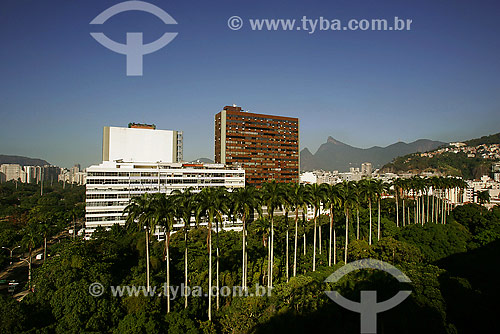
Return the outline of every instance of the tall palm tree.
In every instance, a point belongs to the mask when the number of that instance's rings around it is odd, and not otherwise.
[[[184,226],[184,241],[185,245],[184,264],[184,279],[185,309],[188,305],[188,291],[187,293],[188,285],[188,233],[191,226],[191,219],[193,215],[194,211],[196,207],[196,198],[192,192],[192,187],[186,189],[182,192],[179,190],[174,190],[171,195],[176,211],[176,217],[178,220],[182,219]]]
[[[360,193],[364,200],[368,202],[369,206],[369,243],[371,246],[372,242],[372,202],[375,196],[376,192],[375,185],[372,179],[365,179],[361,181],[360,182]]]
[[[171,233],[175,222],[176,214],[176,203],[173,202],[175,198],[169,197],[163,193],[157,193],[153,195],[153,199],[151,205],[153,213],[153,220],[155,225],[163,227],[165,238],[165,250],[166,272],[166,283],[167,313],[170,313],[170,254],[169,250]]]
[[[150,292],[150,271],[149,248],[150,230],[154,230],[155,225],[154,220],[154,212],[152,204],[154,197],[150,194],[146,193],[137,197],[133,197],[123,211],[123,215],[127,215],[126,222],[128,226],[134,225],[140,229],[144,227],[145,231],[146,263],[146,277],[147,291]]]
[[[294,234],[295,232],[294,245],[294,255],[293,276],[296,277],[297,265],[297,259],[298,237],[298,224],[299,210],[302,210],[304,213],[307,209],[307,204],[309,200],[309,194],[308,189],[303,185],[297,183],[293,183],[291,187],[290,195],[290,199],[292,206],[295,211],[295,227]]]
[[[329,206],[330,214],[329,242],[329,252],[328,256],[329,260],[328,261],[330,267],[332,264],[332,231],[333,233],[333,263],[336,264],[336,242],[334,224],[334,210],[340,207],[342,202],[340,186],[337,183],[328,187],[326,191],[326,195],[325,197],[326,201],[325,205]]]
[[[377,206],[378,204],[377,213],[377,241],[380,240],[381,236],[381,198],[384,193],[388,189],[388,185],[381,180],[373,180],[373,188],[375,196],[377,200]]]
[[[286,258],[285,263],[286,273],[286,277],[287,283],[289,280],[289,221],[288,217],[289,211],[293,209],[291,197],[291,190],[292,192],[291,184],[285,183],[280,184],[281,188],[282,196],[282,206],[284,213],[284,221],[286,230],[285,237],[286,237],[285,244],[285,256]]]
[[[345,241],[344,258],[344,262],[347,263],[348,254],[347,254],[349,235],[349,220],[350,210],[354,207],[356,200],[356,195],[354,189],[354,182],[350,181],[351,182],[344,181],[340,186],[340,190],[345,217]]]
[[[393,181],[392,184],[394,188],[395,201],[396,217],[396,226],[399,227],[399,206],[398,199],[400,195],[401,187],[402,189],[401,179],[397,179]]]
[[[198,204],[196,212],[196,218],[205,217],[208,223],[207,228],[208,228],[207,245],[209,256],[209,299],[208,312],[209,320],[212,320],[212,237],[211,232],[215,221],[218,227],[218,222],[222,222],[224,213],[228,212],[227,201],[227,190],[222,187],[208,187],[203,189],[196,195]],[[217,276],[217,288],[219,285],[219,249],[217,244],[216,246],[217,270],[216,274]],[[219,293],[216,294],[217,306],[219,303]]]
[[[325,201],[325,197],[326,193],[324,185],[319,185],[317,183],[308,185],[310,197],[310,201],[313,206],[314,210],[314,220],[313,243],[313,259],[312,270],[315,271],[316,259],[316,251],[317,229],[317,218],[318,218],[322,203]]]
[[[248,187],[234,189],[230,195],[233,212],[242,222],[242,288],[247,290],[247,255],[247,243],[246,239],[247,235],[247,222],[253,215],[256,209],[260,217],[262,214],[262,210],[260,204],[260,195],[257,189],[252,186],[246,186]]]
[[[272,287],[273,273],[274,240],[274,212],[282,207],[283,201],[282,189],[278,183],[274,180],[268,183],[264,183],[261,189],[261,196],[263,204],[265,204],[267,208],[267,214],[269,219],[270,225],[269,260],[268,287]]]

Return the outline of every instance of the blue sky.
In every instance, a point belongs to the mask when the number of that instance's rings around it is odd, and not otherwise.
[[[121,1],[95,0],[4,0],[0,9],[0,154],[12,154],[43,158],[54,164],[69,166],[79,162],[84,166],[100,162],[102,126],[125,126],[130,122],[154,123],[161,129],[184,130],[184,158],[213,157],[214,115],[225,105],[236,104],[250,111],[299,117],[301,124],[301,148],[308,147],[313,153],[330,135],[339,140],[360,147],[385,146],[399,140],[408,142],[421,138],[447,141],[468,139],[500,131],[500,27],[498,20],[500,5],[497,1],[429,1],[425,0],[391,1],[342,0],[322,1],[149,1],[166,11],[177,21],[178,25],[166,25],[153,15],[142,12],[128,12],[117,15],[101,26],[92,26],[88,23],[102,11]],[[302,31],[251,31],[247,20],[251,18],[288,18],[300,20],[304,15],[310,18],[342,19],[408,18],[413,20],[411,31],[318,31],[312,34]],[[128,78],[125,74],[125,56],[114,53],[97,43],[88,33],[101,32],[123,44],[127,32],[143,32],[145,42],[152,42],[166,32],[179,32],[178,36],[164,48],[144,57],[144,76]],[[235,32],[228,28],[227,19],[238,14],[244,21],[243,29]]]

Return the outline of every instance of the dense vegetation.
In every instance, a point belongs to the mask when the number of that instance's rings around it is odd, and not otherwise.
[[[483,159],[480,157],[469,158],[465,153],[456,153],[446,152],[441,154],[430,157],[420,156],[420,153],[417,153],[397,158],[393,161],[383,167],[383,170],[393,172],[411,172],[415,173],[428,172],[438,172],[446,175],[463,177],[465,179],[478,179],[484,175],[488,175],[491,171],[492,161]]]
[[[472,139],[465,142],[467,145],[472,146],[476,146],[484,144],[488,145],[491,144],[496,144],[500,143],[500,132],[496,134],[481,137],[476,139]]]
[[[440,195],[426,197],[424,190],[413,196],[406,185],[395,185],[399,201],[381,196],[390,190],[373,180],[334,186],[297,186],[285,187],[271,183],[259,190],[248,187],[232,193],[208,188],[199,194],[179,193],[172,196],[148,195],[133,200],[127,210],[131,216],[127,227],[114,226],[110,231],[97,230],[91,240],[70,239],[50,247],[48,260],[34,272],[35,291],[20,302],[4,296],[0,304],[0,333],[161,333],[247,333],[324,331],[340,333],[359,333],[359,314],[345,310],[329,299],[323,291],[336,290],[348,299],[359,300],[359,290],[378,290],[378,301],[390,298],[403,287],[395,279],[380,271],[362,270],[349,274],[337,283],[324,283],[325,279],[347,261],[370,257],[394,264],[411,279],[412,283],[405,287],[413,291],[409,298],[397,307],[378,315],[378,328],[381,333],[476,333],[491,332],[498,293],[496,282],[500,249],[500,208],[487,209],[474,204],[457,207],[452,210]],[[210,270],[214,271],[211,284],[229,287],[247,285],[250,292],[255,292],[255,285],[274,287],[270,296],[221,296],[218,307],[213,296],[211,320],[208,311],[209,298],[191,296],[186,299],[178,296],[167,303],[165,296],[150,296],[143,291],[131,296],[113,297],[110,286],[147,286],[148,276],[152,287],[161,287],[168,279],[171,286],[179,286],[186,281],[185,259],[189,286],[200,286],[208,292]],[[246,233],[220,230],[220,212],[245,220]],[[300,213],[295,223],[295,208],[309,203],[315,211],[314,218],[307,222]],[[293,214],[288,218],[272,215],[272,209],[258,215],[262,203],[269,208],[283,208]],[[164,240],[153,238],[146,245],[146,237],[156,224],[163,226]],[[94,281],[104,285],[104,294],[96,298],[89,294],[89,287]],[[173,221],[183,222],[188,216],[197,221],[198,227],[187,225],[174,233]],[[295,225],[299,237],[295,275],[294,246]],[[330,253],[329,226],[335,231],[334,254]],[[208,244],[212,238],[213,264],[209,266]],[[319,214],[318,202],[324,205],[328,214]],[[402,205],[406,205],[409,213],[402,221]],[[433,209],[425,203],[436,203]],[[255,208],[255,216],[247,214]],[[417,182],[410,186],[418,189]]]
[[[0,247],[12,248],[19,245],[21,252],[28,252],[35,241],[39,246],[44,235],[49,238],[68,227],[76,220],[84,218],[84,203],[85,186],[80,186],[55,184],[44,186],[42,197],[40,193],[40,185],[34,184],[28,184],[11,181],[0,185]],[[2,250],[0,254],[0,269],[8,262],[9,252]],[[34,239],[29,241],[31,235]]]

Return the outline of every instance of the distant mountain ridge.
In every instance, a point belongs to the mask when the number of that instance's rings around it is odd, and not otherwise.
[[[22,166],[41,166],[50,165],[50,163],[42,159],[25,157],[24,156],[8,155],[0,155],[0,165],[3,164],[18,164]]]
[[[317,169],[330,170],[348,171],[350,167],[360,167],[362,163],[371,161],[373,168],[379,168],[399,156],[417,152],[425,152],[435,149],[447,143],[438,141],[434,141],[426,139],[420,139],[410,143],[398,142],[385,147],[374,146],[370,148],[365,149],[354,147],[339,141],[329,136],[326,142],[320,146],[316,153],[312,154],[306,147],[301,152],[301,158],[300,162],[301,170],[308,171]]]

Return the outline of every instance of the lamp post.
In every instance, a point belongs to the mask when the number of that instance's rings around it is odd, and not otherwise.
[[[28,286],[31,291],[31,257],[28,259],[19,259],[22,261],[26,262],[28,265]]]
[[[10,253],[10,265],[12,265],[12,261],[13,251],[18,248],[22,246],[16,246],[12,248],[3,247],[1,248],[8,250]]]

